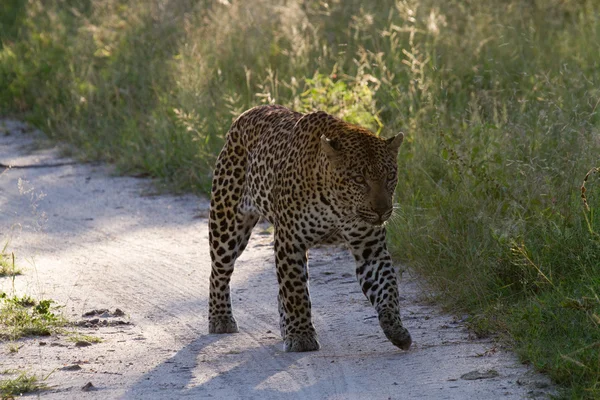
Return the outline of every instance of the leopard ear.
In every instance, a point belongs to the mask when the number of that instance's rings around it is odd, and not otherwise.
[[[339,159],[341,156],[341,144],[339,139],[335,138],[331,138],[327,136],[332,131],[334,126],[341,122],[333,116],[323,111],[317,111],[305,115],[297,121],[293,129],[298,134],[304,134],[314,138],[319,137],[321,150],[330,160]]]
[[[404,138],[404,135],[401,131],[399,134],[391,138],[386,140],[386,143],[389,149],[395,153],[397,153],[402,143]]]
[[[330,158],[334,158],[339,156],[341,147],[338,139],[332,139],[328,138],[323,134],[320,139],[321,143],[321,147],[324,153]]]

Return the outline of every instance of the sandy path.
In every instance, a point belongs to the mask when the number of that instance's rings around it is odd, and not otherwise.
[[[284,353],[278,332],[277,293],[269,226],[259,225],[233,276],[232,291],[240,333],[231,335],[207,335],[207,304],[209,264],[206,222],[208,201],[191,196],[154,195],[151,183],[145,180],[112,176],[107,166],[65,165],[46,168],[0,170],[0,241],[11,236],[11,245],[26,272],[14,282],[17,293],[53,299],[66,306],[63,313],[74,320],[82,320],[83,312],[102,308],[123,310],[130,325],[80,329],[81,333],[99,336],[104,342],[87,347],[77,347],[65,337],[26,339],[18,353],[9,353],[7,344],[0,344],[0,370],[17,367],[49,378],[45,381],[53,388],[40,396],[51,399],[167,399],[190,398],[243,399],[515,399],[546,395],[548,381],[519,364],[514,356],[498,348],[489,340],[473,339],[460,321],[442,313],[423,298],[418,280],[406,274],[401,284],[403,321],[413,335],[414,345],[408,353],[398,350],[384,338],[373,310],[362,295],[353,275],[353,261],[345,250],[334,248],[317,249],[310,253],[311,284],[315,321],[322,349],[311,353]],[[30,137],[20,133],[20,124],[4,121],[5,133],[0,132],[0,163],[19,165],[34,165],[61,162],[57,149],[32,150]],[[474,370],[498,372],[497,377],[469,381],[460,377]],[[13,292],[11,279],[0,277],[0,291]],[[96,389],[87,392],[80,390],[89,381]],[[79,363],[79,371],[59,369]]]

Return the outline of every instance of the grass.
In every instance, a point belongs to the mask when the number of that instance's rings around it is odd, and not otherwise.
[[[8,253],[7,251],[8,241],[0,252],[0,278],[5,277],[19,275],[21,274],[21,268],[16,267],[14,253]]]
[[[54,300],[43,299],[38,301],[27,295],[19,296],[13,294],[12,296],[4,292],[0,291],[0,340],[9,340],[13,341],[25,336],[48,336],[61,330],[68,322],[62,315],[55,313],[57,307],[53,305]],[[11,252],[9,255],[6,250],[8,245],[8,241],[0,253],[0,278],[5,277],[12,277],[13,281],[13,293],[15,276],[21,273],[20,269],[15,264],[15,255]],[[15,344],[10,344],[9,349],[11,353],[18,352],[19,346]]]
[[[8,345],[8,349],[9,353],[17,353],[20,349],[20,347],[22,347],[15,343],[12,343]]]
[[[401,130],[408,134],[399,158],[401,177],[396,195],[400,210],[390,225],[390,240],[397,259],[412,266],[431,283],[448,309],[470,312],[474,329],[503,333],[523,359],[548,374],[565,388],[565,398],[596,398],[600,396],[599,302],[600,284],[600,186],[595,172],[586,179],[587,208],[581,200],[581,185],[588,171],[600,166],[600,10],[594,0],[505,1],[383,0],[378,2],[334,1],[258,0],[254,2],[193,0],[67,0],[31,1],[6,0],[0,13],[0,113],[20,116],[45,131],[52,138],[72,143],[77,158],[114,162],[123,173],[145,173],[163,180],[172,190],[206,192],[210,184],[212,165],[233,117],[256,104],[280,103],[301,111],[323,109],[387,136]]]
[[[24,372],[12,371],[6,371],[1,374],[3,375],[19,373],[16,378],[0,379],[0,399],[5,400],[13,399],[28,393],[38,392],[47,388],[48,387],[35,376]]]
[[[52,300],[43,300],[37,301],[28,296],[10,296],[1,291],[0,296],[0,340],[9,340],[13,341],[26,336],[48,336],[59,332],[69,322],[61,315],[56,313]]]
[[[91,344],[101,343],[102,339],[96,336],[90,335],[81,334],[77,332],[71,332],[67,340],[75,343],[80,342],[87,342]]]

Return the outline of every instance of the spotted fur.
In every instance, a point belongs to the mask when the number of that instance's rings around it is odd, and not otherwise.
[[[324,112],[316,112],[304,115],[279,106],[260,106],[247,111],[234,122],[227,135],[225,145],[217,160],[212,189],[209,229],[210,253],[212,261],[209,303],[209,333],[230,333],[239,331],[232,313],[230,293],[230,279],[235,262],[246,246],[254,225],[262,215],[274,225],[274,242],[279,293],[278,297],[281,333],[285,351],[312,351],[320,348],[311,318],[311,302],[309,294],[307,252],[310,247],[323,243],[346,242],[356,261],[356,275],[363,292],[377,311],[381,328],[392,343],[403,349],[410,348],[411,338],[400,320],[397,277],[386,244],[384,223],[392,214],[392,195],[397,183],[397,153],[403,139],[402,134],[387,140],[380,139],[365,129],[342,121]]]

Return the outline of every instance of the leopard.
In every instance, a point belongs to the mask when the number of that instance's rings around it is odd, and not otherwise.
[[[408,350],[412,342],[410,332],[403,326],[400,314],[398,281],[399,275],[386,244],[386,224],[393,212],[393,196],[398,180],[398,153],[404,138],[403,132],[385,140],[365,128],[348,122],[322,111],[300,113],[279,105],[262,105],[248,110],[235,119],[225,137],[225,143],[216,161],[212,182],[209,216],[209,242],[211,262],[208,307],[208,334],[235,333],[239,331],[232,310],[230,282],[236,260],[246,247],[254,227],[261,217],[273,225],[273,241],[278,289],[279,326],[285,352],[319,351],[320,346],[312,318],[309,288],[308,250],[318,245],[340,243],[349,248],[356,263],[355,274],[362,291],[377,313],[379,324],[388,340],[401,350]]]

